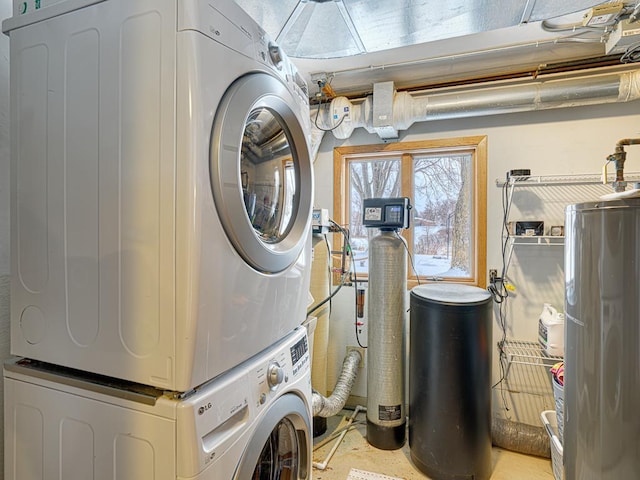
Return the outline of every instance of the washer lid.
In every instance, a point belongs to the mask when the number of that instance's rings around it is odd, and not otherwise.
[[[411,294],[424,299],[442,303],[455,304],[470,304],[483,303],[490,299],[491,295],[488,291],[478,287],[468,285],[451,283],[434,283],[415,287],[411,290]]]
[[[227,236],[236,250],[249,265],[263,273],[276,273],[284,270],[295,262],[302,250],[309,233],[312,204],[312,171],[307,139],[300,119],[298,101],[280,81],[266,73],[253,73],[240,78],[225,93],[215,117],[211,140],[210,170],[212,189],[216,208]]]

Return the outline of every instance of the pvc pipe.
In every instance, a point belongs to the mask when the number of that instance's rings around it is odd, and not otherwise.
[[[338,438],[327,456],[323,462],[313,462],[313,467],[319,470],[325,470],[327,467],[329,462],[340,445],[346,434],[349,430],[349,428],[354,421],[357,415],[361,411],[367,411],[364,407],[358,405],[352,414],[349,418],[347,424]]]

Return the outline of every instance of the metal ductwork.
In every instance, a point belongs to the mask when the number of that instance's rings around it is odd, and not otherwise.
[[[640,69],[621,71],[611,71],[595,74],[581,74],[523,82],[497,82],[462,88],[453,88],[442,91],[416,92],[394,92],[392,82],[374,85],[374,94],[360,100],[350,100],[344,97],[335,97],[328,106],[313,107],[311,114],[312,122],[312,159],[316,156],[322,136],[322,130],[330,130],[337,139],[348,139],[356,128],[364,128],[371,133],[377,133],[383,140],[397,138],[398,131],[407,129],[416,122],[523,112],[559,108],[622,102],[640,99]]]
[[[330,417],[339,413],[344,407],[354,384],[357,376],[359,365],[362,360],[362,356],[358,350],[351,350],[345,357],[340,375],[335,387],[330,397],[327,398],[318,392],[314,391],[312,398],[312,412],[314,417]]]

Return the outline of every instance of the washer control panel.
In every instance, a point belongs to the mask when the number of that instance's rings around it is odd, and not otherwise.
[[[299,327],[275,345],[192,392],[187,398],[176,404],[179,438],[197,438],[201,440],[199,455],[193,455],[192,447],[189,442],[185,442],[177,447],[181,454],[186,460],[182,463],[180,472],[181,478],[191,478],[198,472],[216,462],[236,443],[237,435],[252,424],[254,420],[280,396],[291,391],[298,391],[301,396],[311,402],[311,394],[310,355],[305,327]]]

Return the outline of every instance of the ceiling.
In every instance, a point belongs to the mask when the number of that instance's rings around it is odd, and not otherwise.
[[[267,32],[293,60],[310,85],[312,94],[318,91],[318,80],[329,83],[338,94],[352,96],[371,92],[373,83],[392,80],[398,89],[406,89],[527,73],[533,75],[555,64],[592,59],[598,65],[605,54],[604,39],[611,23],[583,28],[583,17],[593,6],[609,2],[585,0],[440,0],[236,0]],[[634,5],[627,3],[621,13],[630,12]]]

